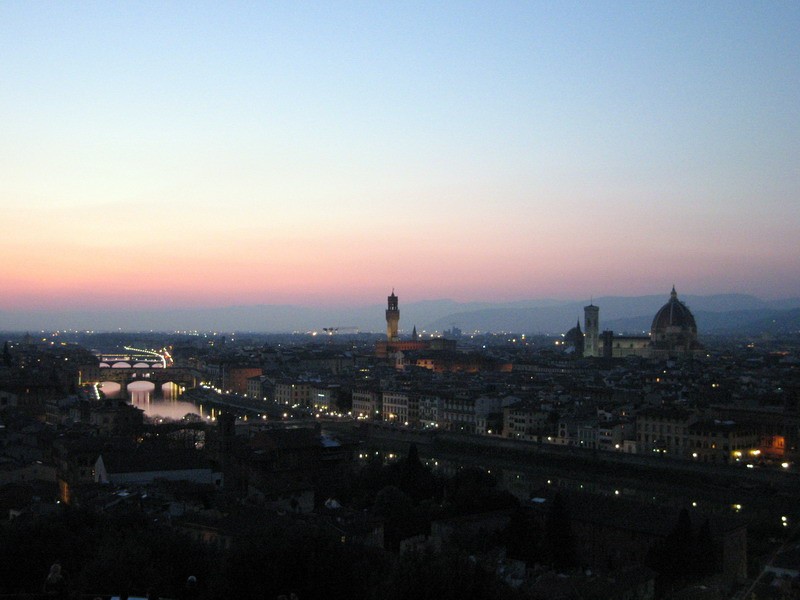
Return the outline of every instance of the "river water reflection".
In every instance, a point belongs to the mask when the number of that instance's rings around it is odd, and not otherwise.
[[[127,400],[134,406],[143,410],[147,418],[160,418],[174,420],[179,420],[188,414],[203,416],[202,408],[191,402],[183,401],[176,385],[166,385],[161,388],[153,388],[152,384],[146,385],[147,389],[136,389],[138,385],[146,382],[137,382],[128,387]],[[101,389],[108,398],[120,398],[122,393],[118,384],[102,384]]]
[[[130,403],[138,408],[142,409],[147,417],[154,417],[175,420],[182,419],[186,414],[200,415],[201,411],[194,403],[181,400],[162,397],[156,397],[149,392],[131,392],[129,396]]]

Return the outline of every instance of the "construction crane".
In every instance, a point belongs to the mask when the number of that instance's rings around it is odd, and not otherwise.
[[[337,326],[335,327],[323,327],[323,331],[329,335],[333,335],[338,333],[349,334],[355,334],[359,333],[358,327],[354,326]]]

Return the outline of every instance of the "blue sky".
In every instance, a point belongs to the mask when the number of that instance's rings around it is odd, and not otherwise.
[[[9,290],[3,308],[113,302],[216,305],[234,302],[352,302],[401,285],[408,300],[435,297],[481,300],[661,293],[675,283],[688,293],[748,292],[767,297],[800,296],[800,110],[800,4],[791,2],[549,3],[282,3],[122,2],[38,3],[0,3],[0,194],[8,211],[0,227],[0,252],[10,258],[0,270]]]

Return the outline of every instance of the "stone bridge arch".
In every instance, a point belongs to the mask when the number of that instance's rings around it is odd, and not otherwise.
[[[154,392],[158,387],[155,382],[142,379],[141,380],[133,381],[127,384],[126,388],[128,392]]]
[[[105,380],[98,383],[100,389],[104,394],[109,395],[117,395],[123,392],[121,384],[117,382],[108,380]]]
[[[99,368],[98,382],[117,382],[125,392],[130,384],[139,381],[151,382],[156,387],[160,389],[166,384],[170,383],[184,389],[195,388],[200,380],[200,374],[193,369],[178,367],[166,367],[158,366],[125,368],[112,366]]]

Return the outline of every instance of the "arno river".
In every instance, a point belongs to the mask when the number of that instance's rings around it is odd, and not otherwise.
[[[128,400],[134,406],[143,410],[147,417],[175,420],[182,419],[185,415],[190,414],[205,416],[201,406],[180,399],[180,395],[175,386],[165,386],[160,390],[151,390],[149,386],[143,386],[148,389],[136,389],[136,382],[128,388]],[[119,386],[114,387],[114,384],[106,384],[101,388],[108,398],[120,398]]]

